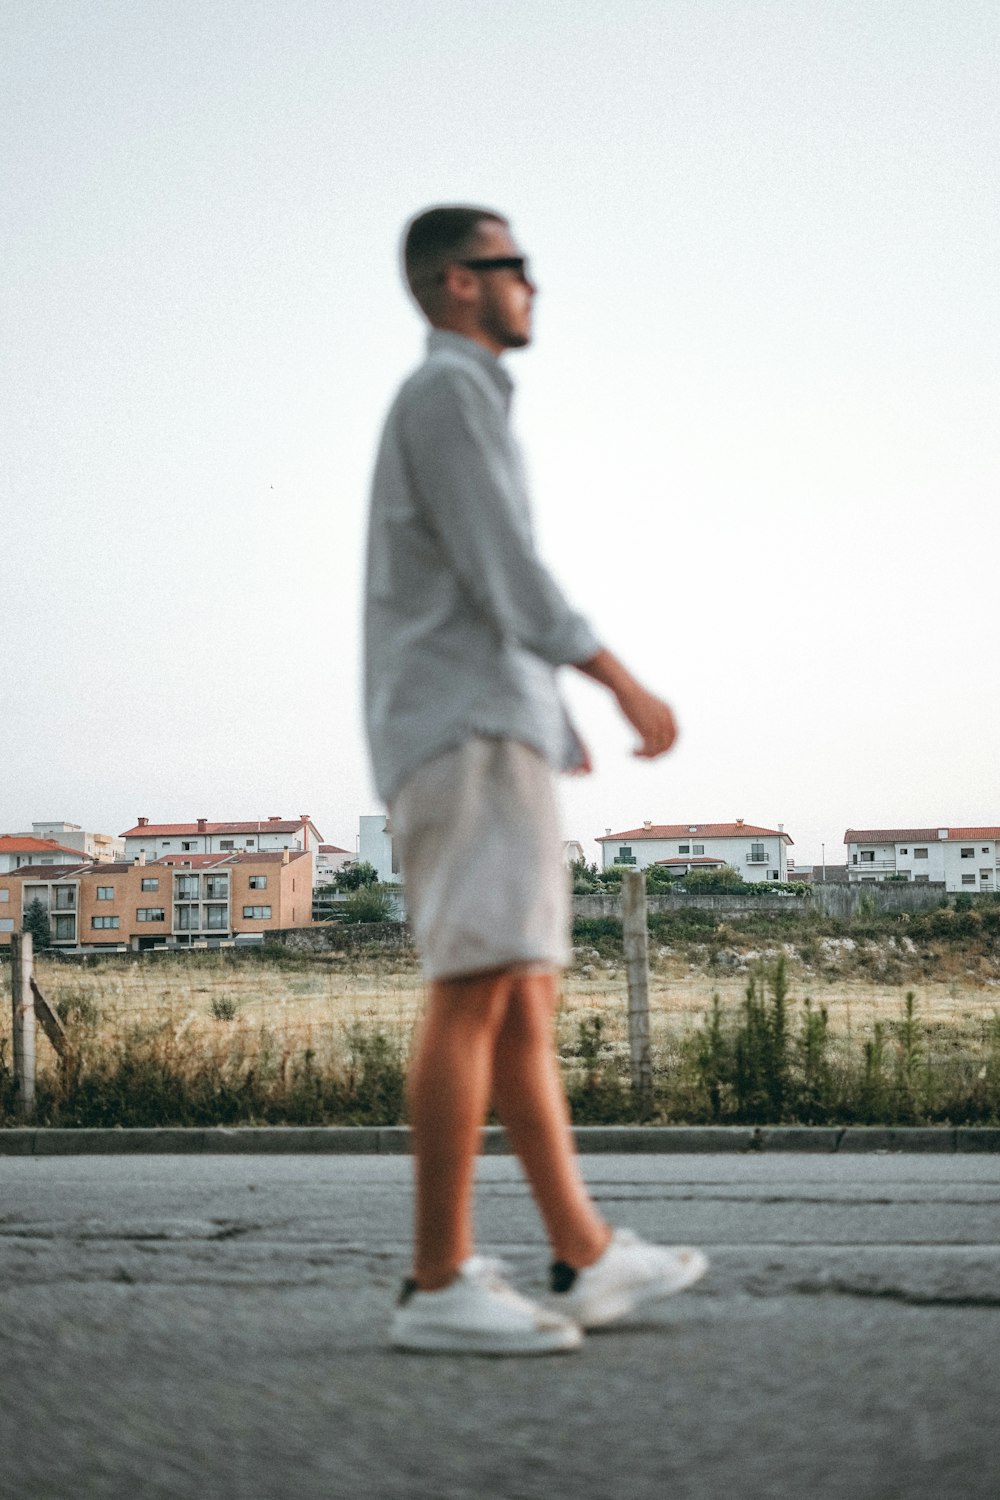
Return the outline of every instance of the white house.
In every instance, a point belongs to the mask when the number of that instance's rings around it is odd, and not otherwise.
[[[320,887],[332,884],[337,873],[347,864],[353,861],[355,857],[351,852],[334,845],[325,843],[319,845],[315,855],[315,886]]]
[[[390,822],[387,814],[361,815],[359,822],[359,861],[371,864],[377,870],[379,882],[400,884],[402,880],[398,856],[394,846]]]
[[[151,824],[148,818],[140,816],[136,826],[120,835],[125,844],[125,859],[133,861],[142,853],[150,861],[166,854],[185,853],[199,854],[247,852],[313,851],[323,840],[308,814],[294,820],[286,820],[276,815],[263,820],[240,822],[212,822],[204,818],[185,824]]]
[[[738,819],[732,824],[655,825],[648,820],[640,827],[614,833],[609,829],[596,841],[601,845],[603,869],[617,864],[645,868],[659,864],[681,876],[693,870],[732,866],[746,881],[787,880],[787,848],[793,841],[780,824],[777,829],[763,828]]]
[[[995,891],[1000,873],[1000,827],[929,828],[845,830],[844,840],[847,850],[848,879],[850,883],[873,883],[891,878],[917,883],[944,882],[946,890],[956,892]]]
[[[0,873],[6,873],[25,866],[56,866],[85,862],[79,851],[51,838],[41,838],[28,835],[2,835],[0,839]]]

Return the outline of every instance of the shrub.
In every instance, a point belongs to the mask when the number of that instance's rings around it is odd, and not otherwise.
[[[391,920],[393,913],[393,900],[390,888],[381,884],[365,884],[352,891],[342,904],[341,910],[346,921],[360,923],[379,923]]]

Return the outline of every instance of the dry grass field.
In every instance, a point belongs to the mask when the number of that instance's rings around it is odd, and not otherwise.
[[[201,953],[157,961],[117,959],[77,967],[40,958],[35,971],[42,990],[64,1016],[69,1029],[97,1053],[159,1041],[190,1063],[199,1056],[252,1058],[261,1051],[287,1059],[311,1051],[319,1068],[343,1060],[358,1032],[381,1033],[405,1055],[419,1017],[424,993],[415,961],[402,955],[357,957],[332,954],[286,961]],[[832,1044],[847,1046],[864,1041],[879,1020],[891,1029],[901,1018],[905,992],[914,991],[918,1013],[932,1047],[977,1052],[1000,1011],[1000,988],[992,975],[943,955],[932,974],[899,974],[891,981],[858,972],[854,962],[828,961],[821,971],[788,956],[792,1026],[806,997],[828,1010]],[[738,1011],[752,975],[774,966],[774,949],[732,971],[691,960],[690,954],[653,954],[651,979],[651,1015],[654,1050],[665,1065],[704,1019],[718,994],[724,1014]],[[572,1069],[580,1023],[601,1019],[603,1051],[609,1058],[627,1053],[627,997],[623,964],[583,949],[564,980],[557,1029],[561,1052]],[[10,1043],[10,1003],[0,1007],[0,1038]],[[39,1037],[40,1069],[54,1065],[50,1047]]]

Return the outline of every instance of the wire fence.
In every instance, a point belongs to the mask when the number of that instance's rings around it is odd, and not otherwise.
[[[637,1052],[630,1045],[626,952],[619,920],[578,920],[573,963],[564,978],[555,1029],[565,1078],[577,1120],[753,1121],[994,1123],[1000,1115],[1000,958],[994,933],[966,930],[973,913],[942,914],[927,943],[880,938],[801,932],[795,944],[779,926],[768,943],[758,921],[741,933],[731,921],[700,925],[679,914],[667,933],[657,913],[648,918],[648,1043],[645,1106],[637,1109]],[[33,963],[36,984],[66,1034],[63,1057],[43,1029],[33,1037],[37,1064],[36,1121],[60,1125],[360,1121],[395,1123],[405,1117],[404,1072],[425,996],[419,966],[404,929],[344,936],[321,951],[285,949],[130,954],[71,963],[41,952]],[[15,1063],[13,1006],[0,1005],[0,1123],[18,1123],[26,1106]],[[780,960],[786,976],[781,1016],[760,1009]],[[2,966],[0,984],[9,993],[8,965]]]

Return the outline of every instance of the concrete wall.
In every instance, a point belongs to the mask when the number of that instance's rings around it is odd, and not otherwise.
[[[945,894],[944,883],[917,885],[890,882],[873,885],[817,884],[808,895],[800,897],[778,892],[760,897],[737,894],[666,894],[647,897],[648,909],[652,913],[697,909],[718,913],[720,917],[780,912],[801,916],[817,911],[835,917],[850,917],[867,901],[876,912],[921,911],[937,907]],[[574,895],[572,902],[573,917],[621,917],[620,895]]]
[[[917,884],[890,882],[879,882],[874,884],[815,884],[808,900],[815,904],[815,909],[829,916],[846,918],[855,915],[866,901],[877,912],[913,912],[929,910],[938,906],[947,893],[944,882]]]

